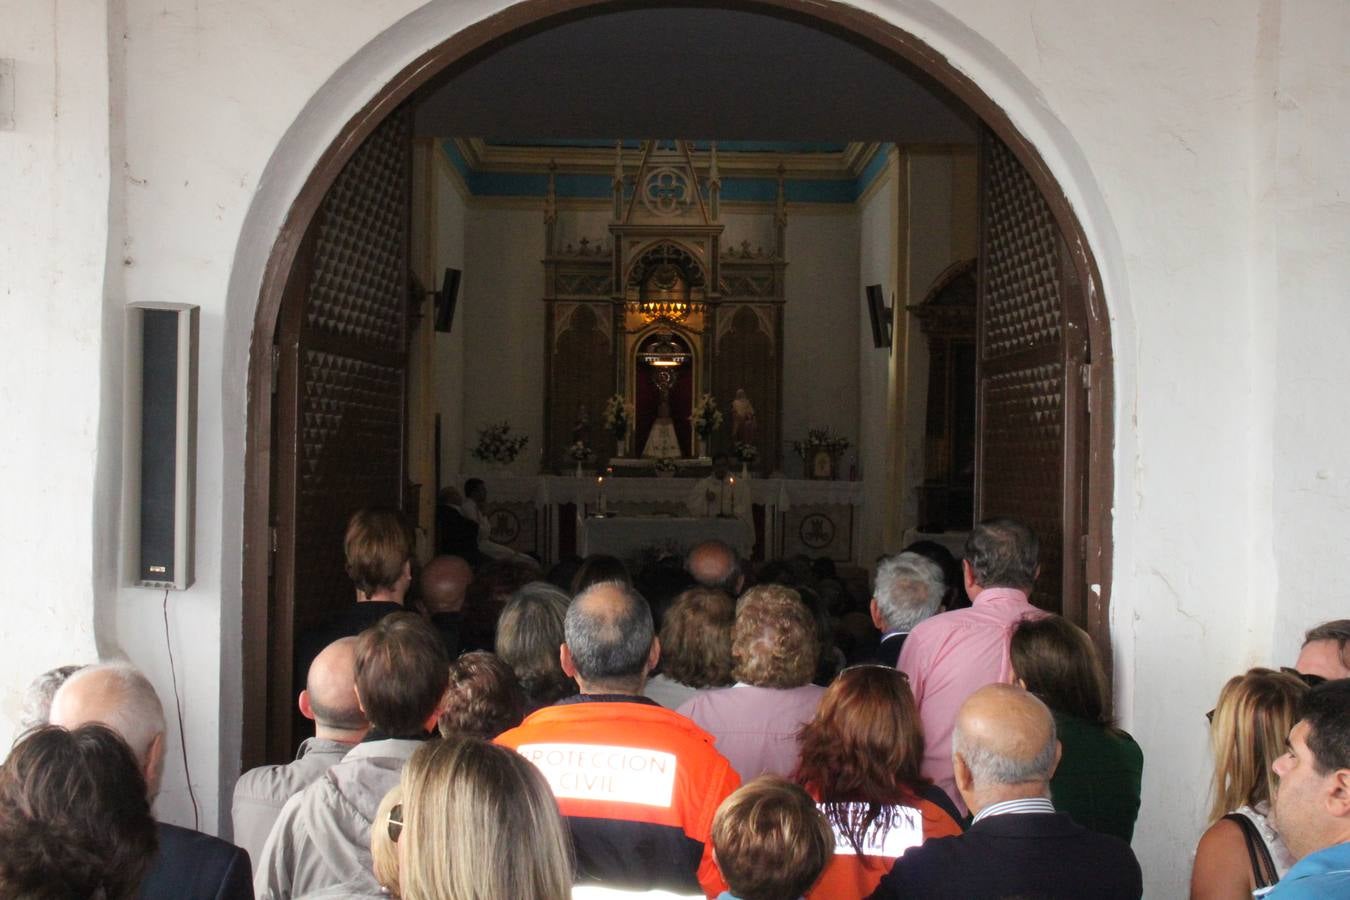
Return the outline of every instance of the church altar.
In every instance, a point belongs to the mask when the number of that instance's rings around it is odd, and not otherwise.
[[[732,547],[744,558],[749,558],[753,552],[755,537],[753,529],[743,519],[728,517],[703,518],[646,516],[642,517],[619,516],[605,517],[589,516],[578,522],[577,555],[608,554],[627,561],[640,559],[645,552],[653,551],[682,556],[694,545],[704,540],[717,539]]]
[[[827,556],[839,562],[854,562],[854,524],[864,496],[864,482],[763,478],[737,478],[738,485],[748,485],[753,514],[755,558],[769,559],[795,555]],[[596,476],[520,475],[481,475],[489,493],[485,513],[492,526],[492,540],[526,553],[535,553],[546,565],[572,553],[581,554],[581,527],[600,509],[602,489]],[[653,529],[690,516],[687,501],[698,482],[695,478],[625,477],[604,479],[603,487],[605,511],[615,516],[610,521],[631,522],[636,518],[648,518]],[[739,521],[713,518],[691,520],[709,523]]]

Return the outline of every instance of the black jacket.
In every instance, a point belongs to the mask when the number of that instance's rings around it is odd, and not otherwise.
[[[1141,869],[1129,845],[1117,838],[1088,831],[1062,812],[994,815],[975,824],[962,836],[932,839],[906,852],[883,879],[871,898],[960,898],[966,900],[1033,897],[1037,900],[1076,900],[1087,897],[1103,900],[1138,900],[1142,895]]]
[[[206,834],[164,823],[158,823],[159,848],[149,870],[142,882],[139,897],[143,900],[254,900],[251,865],[247,852],[232,844]]]

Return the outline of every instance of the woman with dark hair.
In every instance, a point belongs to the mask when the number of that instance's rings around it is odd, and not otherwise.
[[[703,688],[723,687],[732,684],[731,636],[735,613],[735,602],[722,590],[704,587],[695,587],[685,591],[677,598],[660,627],[660,673],[649,679],[643,693],[668,709],[675,709]]]
[[[961,834],[957,813],[944,793],[920,775],[924,740],[914,699],[903,673],[889,667],[866,665],[846,669],[827,689],[813,719],[798,732],[801,751],[795,778],[815,799],[834,829],[836,854],[809,897],[836,900],[867,897],[904,851],[930,838]]]
[[[569,602],[568,596],[561,590],[546,582],[535,581],[520,587],[506,604],[496,625],[495,649],[497,657],[514,671],[526,699],[526,714],[577,693],[577,684],[562,671],[559,649],[564,640],[564,619]]]
[[[630,573],[624,563],[616,557],[607,555],[593,554],[585,558],[574,576],[571,586],[571,595],[575,597],[587,588],[600,582],[620,582],[631,587],[633,583]]]
[[[1052,710],[1063,755],[1050,783],[1055,807],[1088,829],[1130,841],[1139,809],[1143,763],[1142,750],[1129,734],[1115,727],[1109,711],[1109,690],[1104,670],[1090,636],[1062,616],[1049,615],[1019,622],[1011,640],[1011,664],[1016,682],[1043,701]]]
[[[448,688],[438,720],[438,730],[445,739],[457,735],[479,737],[490,741],[504,731],[519,725],[525,714],[527,699],[513,670],[498,657],[485,651],[473,651],[462,655],[450,663]]]
[[[71,731],[55,726],[41,727],[21,737],[0,769],[0,899],[93,898],[100,900],[120,900],[136,896],[141,879],[149,867],[157,847],[157,827],[150,813],[145,782],[133,753],[116,733],[103,725],[89,724]]]

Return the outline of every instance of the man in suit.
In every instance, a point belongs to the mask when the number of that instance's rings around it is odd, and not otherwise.
[[[73,675],[54,695],[50,723],[70,729],[92,722],[102,723],[119,734],[132,750],[144,774],[151,803],[159,792],[165,752],[165,724],[162,705],[150,682],[137,669],[123,662],[86,667]],[[203,833],[161,822],[157,827],[159,848],[141,885],[139,896],[145,900],[250,900],[254,897],[250,880],[251,870],[248,854],[236,846]]]
[[[945,582],[941,567],[918,553],[902,552],[883,558],[878,564],[874,580],[874,589],[870,607],[872,622],[882,635],[875,662],[894,668],[905,640],[914,627],[937,612],[945,591]]]
[[[960,708],[953,735],[952,752],[956,783],[975,819],[964,835],[932,839],[904,853],[871,897],[987,898],[1034,897],[1044,900],[1087,897],[1137,900],[1142,894],[1142,872],[1129,846],[1118,838],[1088,831],[1063,813],[1055,813],[1048,784],[1061,754],[1053,719],[1046,705],[1019,687],[995,683],[975,691]]]

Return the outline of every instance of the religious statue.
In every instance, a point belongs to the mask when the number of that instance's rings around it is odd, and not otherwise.
[[[572,430],[572,437],[573,443],[580,443],[589,445],[591,423],[587,404],[582,401],[578,403],[576,417]]]
[[[733,445],[739,443],[754,444],[756,425],[754,408],[743,388],[738,388],[734,399],[731,404],[732,416],[732,437]]]
[[[660,459],[665,458],[676,459],[681,457],[682,453],[671,415],[671,410],[668,400],[662,399],[658,406],[658,414],[652,426],[642,452],[642,458]]]

